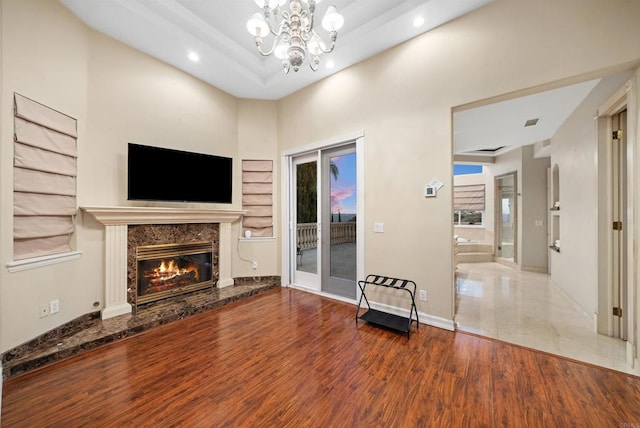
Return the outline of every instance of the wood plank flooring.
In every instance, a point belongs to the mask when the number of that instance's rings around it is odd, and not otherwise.
[[[447,426],[608,427],[640,427],[640,378],[463,333],[455,333],[422,325],[407,337],[354,320],[355,306],[290,289],[277,290],[160,327],[5,382],[1,419],[3,427],[159,427],[443,427]]]

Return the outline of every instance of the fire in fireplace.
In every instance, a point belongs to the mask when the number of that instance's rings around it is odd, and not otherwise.
[[[198,290],[213,286],[212,256],[213,252],[213,242],[198,242],[196,243],[156,245],[136,247],[137,264],[137,291],[136,304],[143,304],[173,296]]]

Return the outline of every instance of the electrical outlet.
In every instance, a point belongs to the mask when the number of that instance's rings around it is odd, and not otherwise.
[[[255,271],[258,267],[258,263],[257,261],[253,261],[252,264],[253,271],[254,269]]]
[[[40,312],[39,310],[40,315],[40,319],[41,318],[47,317],[50,313],[50,309],[49,304],[45,304],[40,306]]]
[[[49,305],[50,307],[50,314],[54,314],[58,312],[59,312],[59,301],[57,298],[56,300],[52,300]]]
[[[422,301],[426,301],[427,299],[427,291],[425,290],[419,290],[419,300]]]

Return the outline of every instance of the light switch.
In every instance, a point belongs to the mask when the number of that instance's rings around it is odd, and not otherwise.
[[[377,233],[383,233],[384,231],[384,223],[374,223],[374,232]]]
[[[544,226],[543,225],[543,220],[536,220],[535,222],[535,226],[540,227]]]

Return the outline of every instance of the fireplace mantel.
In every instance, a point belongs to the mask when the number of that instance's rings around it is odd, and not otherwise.
[[[198,209],[164,208],[166,207],[137,207],[121,206],[91,207],[82,207],[85,212],[92,214],[103,225],[158,224],[204,223],[230,223],[238,220],[246,211],[240,210]]]
[[[105,226],[105,305],[102,311],[102,318],[106,319],[131,312],[131,306],[127,301],[127,225],[152,224],[216,223],[220,224],[219,237],[219,256],[218,260],[219,280],[217,286],[221,288],[235,284],[231,275],[231,223],[237,221],[246,212],[242,210],[196,209],[166,208],[162,207],[100,206],[81,207],[84,212],[91,214],[96,220]]]

